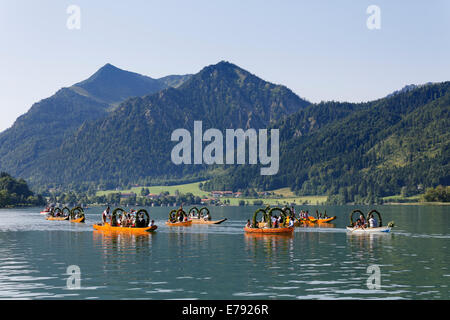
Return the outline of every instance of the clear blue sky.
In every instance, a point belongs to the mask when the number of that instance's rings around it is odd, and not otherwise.
[[[450,80],[450,0],[420,1],[364,1],[299,1],[239,0],[169,1],[132,1],[42,0],[38,1],[0,0],[0,132],[12,125],[16,118],[27,111],[33,103],[52,95],[61,87],[68,86],[87,78],[99,68],[108,62],[120,68],[144,74],[155,78],[171,74],[197,73],[204,66],[224,60],[230,61],[268,81],[285,85],[301,96],[313,102],[324,100],[366,101],[379,98],[406,85]],[[79,5],[81,12],[81,30],[69,30],[66,26],[68,5]],[[368,5],[379,5],[381,12],[381,30],[369,30],[366,25]]]

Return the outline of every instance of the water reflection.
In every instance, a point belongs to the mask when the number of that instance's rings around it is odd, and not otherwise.
[[[347,233],[347,242],[350,246],[351,250],[352,249],[364,250],[370,252],[375,249],[380,250],[382,246],[386,245],[390,242],[391,238],[391,234],[387,233],[380,234],[372,233]]]
[[[246,249],[252,251],[256,255],[258,251],[262,249],[268,257],[272,257],[275,253],[280,254],[285,254],[294,249],[293,239],[294,241],[294,234],[267,234],[245,233],[244,237],[246,245]]]
[[[94,243],[101,248],[103,254],[118,253],[128,253],[132,252],[136,253],[143,252],[148,252],[149,247],[154,233],[142,234],[116,233],[112,232],[108,232],[93,230],[93,239]]]
[[[297,228],[334,228],[337,226],[333,223],[308,223],[304,224],[302,224]]]

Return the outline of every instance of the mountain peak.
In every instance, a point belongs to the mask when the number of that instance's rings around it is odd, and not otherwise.
[[[124,70],[121,69],[109,63],[107,63],[99,69],[90,77],[84,81],[83,80],[80,84],[92,81],[98,80],[99,78],[106,77],[117,76],[119,77],[126,74],[134,74],[134,73]]]
[[[118,71],[127,72],[109,63],[107,63],[96,72],[111,72]]]
[[[200,72],[200,73],[204,71],[212,71],[216,70],[221,71],[234,71],[238,70],[243,71],[248,73],[247,71],[234,64],[227,61],[222,60],[216,64],[214,64],[204,67]]]

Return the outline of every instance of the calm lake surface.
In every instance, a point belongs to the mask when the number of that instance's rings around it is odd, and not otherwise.
[[[337,216],[335,223],[327,228],[296,228],[294,236],[253,236],[244,234],[243,227],[257,207],[210,207],[213,220],[227,216],[228,220],[219,226],[197,225],[181,228],[168,227],[164,224],[171,208],[147,208],[158,226],[157,232],[137,237],[124,234],[115,235],[94,231],[92,225],[100,221],[102,208],[92,208],[86,211],[86,224],[75,224],[65,221],[48,221],[39,213],[42,208],[13,209],[0,209],[0,299],[246,299],[450,299],[450,206],[381,206],[377,207],[327,206],[306,206],[309,212],[326,210],[329,216]],[[351,210],[359,207],[365,213],[374,208],[381,212],[384,225],[393,220],[396,226],[390,234],[351,235],[345,230]],[[366,269],[373,264],[380,267],[381,289],[368,289],[367,282],[371,275]],[[67,269],[73,264],[80,268],[80,289],[69,289]]]

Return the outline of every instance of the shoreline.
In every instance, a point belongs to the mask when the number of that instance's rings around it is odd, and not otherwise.
[[[388,203],[381,204],[383,205],[408,205],[421,206],[419,205],[428,206],[434,206],[438,205],[441,206],[445,206],[450,205],[450,202],[408,202],[392,202]]]
[[[450,202],[428,202],[420,203],[422,202],[401,203],[397,202],[395,203],[373,204],[373,206],[390,206],[388,205],[397,206],[450,206]],[[371,206],[367,204],[353,204],[349,203],[349,204],[336,205],[330,204],[331,205],[323,204],[298,204],[295,206],[304,206],[308,207],[321,206]],[[260,207],[262,206],[252,204],[243,206],[235,205],[205,205],[203,206],[210,207]],[[0,210],[16,209],[37,208],[42,208],[39,206],[18,206],[16,207],[0,207]],[[153,206],[148,206],[112,205],[113,206],[121,207],[125,208],[132,207],[147,207],[151,208]],[[91,204],[88,208],[97,207],[105,207],[109,204]],[[176,208],[179,206],[154,206],[157,207],[172,208]],[[187,206],[194,206],[197,204],[184,204]]]

